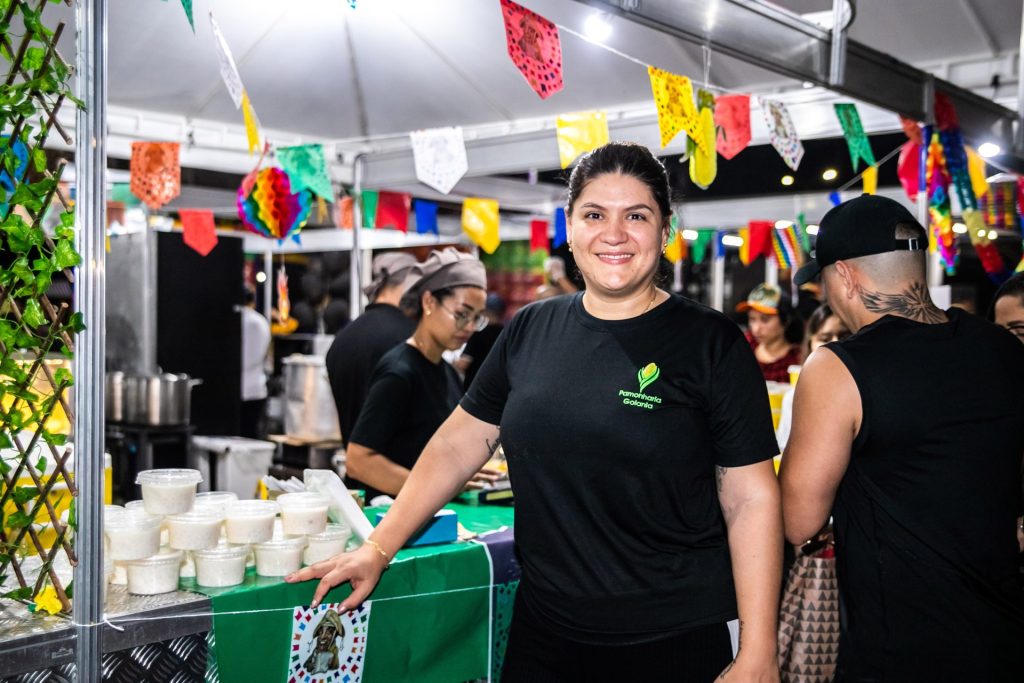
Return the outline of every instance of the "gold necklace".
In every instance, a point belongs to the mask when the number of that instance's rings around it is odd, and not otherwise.
[[[656,286],[653,289],[652,296],[650,300],[644,310],[641,314],[642,315],[649,311],[655,300],[656,299],[658,290]]]

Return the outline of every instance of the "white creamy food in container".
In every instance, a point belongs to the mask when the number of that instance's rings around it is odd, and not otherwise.
[[[352,534],[351,530],[347,526],[338,524],[328,524],[323,532],[307,536],[307,546],[303,555],[303,563],[308,566],[327,559],[344,551],[347,543]]]
[[[322,532],[326,528],[329,499],[324,495],[313,492],[296,492],[280,495],[276,500],[281,510],[282,527],[285,534],[292,535],[310,535]]]
[[[169,552],[142,559],[127,561],[127,583],[129,593],[140,595],[153,595],[172,592],[178,588],[179,572],[183,555],[181,551],[173,550]]]
[[[264,542],[273,538],[274,524],[279,507],[275,502],[264,500],[248,500],[231,503],[227,507],[225,521],[227,542],[234,544],[250,544]]]
[[[203,550],[216,547],[220,538],[223,515],[219,512],[209,509],[192,511],[168,516],[166,520],[169,535],[168,544],[172,548],[182,550]]]
[[[145,558],[158,554],[160,542],[161,517],[149,515],[140,511],[120,510],[106,510],[104,517],[104,533],[106,537],[108,554],[112,560],[125,561]]]
[[[198,585],[208,587],[222,587],[238,585],[244,581],[246,568],[246,559],[250,550],[247,545],[237,545],[235,546],[220,546],[207,550],[199,550],[192,553],[195,561],[196,571],[196,581]]]
[[[145,512],[158,515],[169,515],[187,512],[192,508],[197,486],[202,480],[200,471],[192,469],[156,469],[139,472],[135,482],[141,486]]]
[[[275,539],[254,545],[256,557],[256,572],[262,576],[284,576],[298,570],[301,566],[303,550],[306,544],[306,538],[301,536],[287,538]]]

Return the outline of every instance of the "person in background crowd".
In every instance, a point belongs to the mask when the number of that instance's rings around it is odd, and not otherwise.
[[[366,399],[349,439],[346,462],[349,474],[359,488],[365,488],[367,502],[381,494],[397,496],[429,439],[455,408],[463,394],[461,382],[454,368],[442,359],[443,351],[459,348],[488,323],[483,311],[486,299],[486,273],[483,264],[473,256],[448,248],[432,252],[427,261],[414,267],[413,273],[419,276],[403,297],[403,304],[415,311],[417,323],[411,336],[384,354],[374,369]],[[474,483],[481,485],[497,479],[498,473],[485,470],[477,474]]]
[[[806,356],[828,343],[844,339],[850,335],[850,331],[836,314],[831,310],[827,304],[821,304],[809,317],[806,330],[806,341],[805,350]],[[793,400],[793,391],[788,391],[783,399],[780,422],[776,433],[780,449],[784,449],[788,440],[791,428]]]
[[[754,357],[738,328],[718,312],[655,287],[655,274],[669,234],[670,190],[666,168],[648,149],[631,143],[611,143],[582,157],[569,180],[567,236],[587,288],[582,293],[556,297],[524,307],[505,328],[460,405],[430,441],[391,510],[362,547],[295,573],[287,581],[321,578],[312,602],[316,607],[333,585],[350,580],[353,590],[341,609],[352,609],[366,599],[394,554],[490,457],[501,439],[516,495],[516,548],[523,574],[517,594],[502,677],[503,682],[638,680],[778,682],[776,627],[782,547],[779,491],[771,460],[777,452],[767,395]]]
[[[244,305],[242,309],[242,347],[241,414],[240,435],[248,438],[261,439],[265,437],[265,418],[268,393],[266,368],[267,356],[271,341],[270,324],[265,317],[256,311],[256,293],[251,288],[245,287],[243,295]]]
[[[1016,336],[1024,344],[1024,273],[1018,273],[1011,277],[999,288],[994,296],[989,318]]]
[[[492,292],[487,295],[486,306],[484,312],[488,319],[487,327],[475,333],[467,343],[456,366],[464,376],[463,386],[468,390],[481,365],[493,346],[504,327],[503,323],[506,307],[505,301],[496,293]]]
[[[799,365],[802,357],[800,345],[804,339],[802,322],[777,287],[763,282],[753,289],[746,300],[737,305],[736,311],[748,313],[748,340],[766,381],[788,382],[788,368],[792,365]]]
[[[821,222],[815,258],[795,275],[798,284],[821,272],[829,305],[854,334],[817,350],[804,364],[796,390],[793,428],[782,462],[781,477],[786,537],[799,545],[819,532],[832,514],[842,614],[837,681],[1020,681],[1024,663],[1024,599],[1019,582],[1015,533],[1020,501],[1019,486],[1024,437],[1024,355],[1015,339],[1000,328],[955,308],[943,311],[933,304],[926,282],[927,233],[904,206],[886,197],[866,195],[832,208]]]
[[[579,290],[574,283],[567,277],[565,260],[558,256],[552,256],[544,262],[545,282],[537,288],[535,295],[537,301],[565,294],[575,293]]]
[[[339,330],[326,355],[326,367],[329,381],[337,409],[342,440],[346,446],[367,394],[372,371],[383,354],[410,336],[416,323],[399,308],[400,299],[409,286],[418,276],[412,272],[417,263],[415,257],[405,252],[394,251],[377,255],[372,262],[372,282],[363,289],[370,302],[363,314]]]

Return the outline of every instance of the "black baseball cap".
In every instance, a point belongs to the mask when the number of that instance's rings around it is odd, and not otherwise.
[[[826,267],[838,261],[896,251],[923,251],[928,249],[928,239],[926,231],[906,207],[894,200],[882,196],[865,194],[836,206],[827,212],[820,223],[816,244],[815,257],[796,272],[794,279],[797,285],[802,285],[812,280]],[[898,223],[916,227],[920,233],[918,237],[907,239],[896,239],[894,235]]]

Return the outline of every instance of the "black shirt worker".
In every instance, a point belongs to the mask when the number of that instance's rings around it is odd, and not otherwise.
[[[351,433],[366,398],[372,373],[382,356],[396,345],[410,336],[416,323],[399,308],[400,299],[414,278],[413,269],[417,262],[412,255],[402,252],[389,252],[373,258],[373,281],[363,289],[370,302],[363,314],[339,331],[326,354],[326,366],[330,385],[337,409],[342,439],[347,448]]]
[[[837,681],[982,681],[994,683],[1024,680],[1024,603],[1017,575],[1016,525],[1024,434],[1024,357],[1019,344],[1008,331],[954,308],[944,312],[931,302],[924,275],[928,236],[911,214],[894,200],[866,195],[831,209],[821,222],[815,259],[796,275],[799,285],[821,272],[830,307],[855,334],[815,351],[804,364],[795,393],[792,430],[782,463],[783,507],[787,539],[798,545],[814,535],[833,514],[842,616]]]

